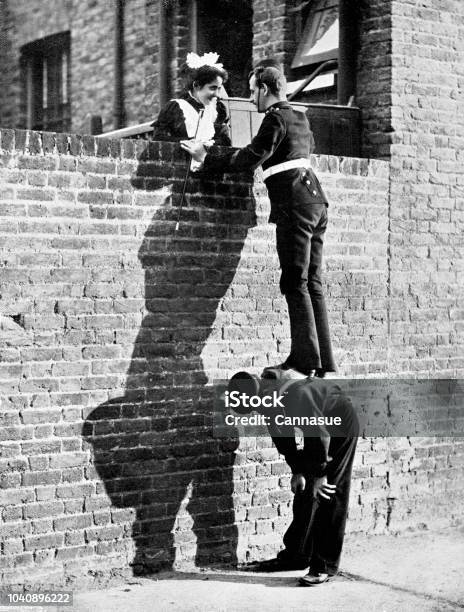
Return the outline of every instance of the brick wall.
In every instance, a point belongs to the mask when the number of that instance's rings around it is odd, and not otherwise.
[[[389,159],[392,129],[391,124],[391,67],[392,59],[391,2],[382,0],[362,0],[359,4],[360,23],[359,32],[359,49],[357,66],[356,103],[362,110],[363,126],[362,156]]]
[[[126,118],[125,125],[133,125],[139,123],[142,119],[156,116],[156,108],[150,105],[146,84],[146,71],[150,68],[148,64],[149,60],[147,56],[147,39],[149,39],[146,10],[146,0],[133,0],[125,3],[125,11],[124,15],[125,21],[124,40],[125,46],[124,75],[125,108]],[[159,37],[156,30],[151,34],[156,41]]]
[[[136,123],[156,116],[159,111],[159,56],[160,50],[159,45],[160,39],[159,28],[160,14],[159,16],[160,4],[157,0],[146,0],[145,13],[145,21],[146,25],[145,38],[145,97],[141,102],[140,113],[137,117]],[[130,96],[129,90],[125,89],[128,97]]]
[[[6,2],[0,3],[0,56],[2,64],[2,70],[0,76],[0,126],[9,126],[14,125],[11,121],[11,111],[14,104],[13,89],[15,66],[15,58],[12,43],[12,34],[14,27]]]
[[[113,112],[114,84],[114,22],[115,8],[112,2],[98,2],[94,0],[76,1],[53,0],[45,3],[39,0],[20,0],[2,3],[1,26],[4,41],[2,45],[2,65],[6,65],[6,73],[2,73],[2,82],[0,103],[2,107],[2,126],[26,126],[26,118],[19,115],[20,85],[19,65],[20,47],[40,38],[67,30],[71,30],[71,101],[72,131],[82,133],[89,133],[91,115],[102,115],[103,127],[106,131],[114,129]],[[157,111],[157,93],[158,21],[158,6],[151,0],[128,0],[125,4],[125,49],[124,76],[126,123],[132,125],[155,116]]]
[[[176,3],[172,5],[171,11],[167,11],[168,26],[170,34],[169,37],[169,75],[170,95],[174,97],[184,88],[185,84],[181,76],[181,70],[186,61],[187,54],[192,51],[191,36],[191,26],[192,12],[189,3]]]
[[[272,226],[267,224],[268,202],[259,176],[252,186],[249,175],[190,181],[178,235],[173,234],[186,162],[175,144],[99,141],[93,138],[2,130],[0,144],[0,296],[1,474],[0,478],[2,577],[5,583],[86,585],[173,563],[182,569],[194,564],[262,558],[278,549],[291,509],[288,469],[267,438],[214,438],[211,434],[212,389],[207,383],[245,367],[257,372],[266,364],[282,360],[288,349],[288,326],[285,306],[277,288],[278,273]],[[331,324],[341,376],[398,373],[405,369],[388,337],[391,266],[400,262],[388,255],[402,228],[404,242],[413,239],[408,223],[389,233],[389,163],[319,156],[312,159],[331,201],[325,275]],[[356,461],[349,525],[350,532],[375,533],[458,522],[462,487],[463,444],[454,439],[361,439]],[[408,364],[413,372],[423,359],[413,345]],[[463,321],[453,318],[456,332]],[[436,358],[437,376],[443,363]]]
[[[462,237],[464,228],[463,187],[464,183],[462,145],[464,141],[464,118],[461,112],[464,94],[463,65],[464,6],[461,2],[415,1],[393,2],[392,96],[391,193],[392,264],[391,293],[393,301],[392,318],[392,341],[395,353],[401,358],[403,367],[423,372],[437,370],[444,373],[459,371],[464,365],[463,303],[464,287],[462,280]]]
[[[253,64],[265,57],[274,57],[289,69],[295,49],[294,37],[292,36],[294,25],[288,11],[290,5],[284,0],[254,0],[253,5]]]

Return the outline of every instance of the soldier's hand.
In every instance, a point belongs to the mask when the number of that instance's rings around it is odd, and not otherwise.
[[[313,497],[316,498],[319,496],[326,500],[330,500],[332,495],[336,492],[336,486],[332,484],[328,484],[327,478],[328,477],[324,476],[314,479],[313,486]]]
[[[294,494],[298,491],[304,491],[306,486],[306,480],[303,474],[294,474],[291,479],[291,489]]]

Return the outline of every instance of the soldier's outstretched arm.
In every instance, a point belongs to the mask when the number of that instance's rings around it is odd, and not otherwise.
[[[204,161],[203,169],[205,172],[230,171],[239,171],[252,170],[260,165],[273,154],[285,135],[285,125],[283,120],[279,113],[270,111],[265,116],[258,132],[249,145],[235,151],[217,152],[209,152],[203,151],[193,143],[185,142],[181,144],[182,148],[191,154],[196,161]]]

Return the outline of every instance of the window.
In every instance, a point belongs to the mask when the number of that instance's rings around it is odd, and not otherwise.
[[[338,53],[338,0],[315,0],[310,4],[309,12],[298,48],[291,67],[294,69],[316,64],[331,59],[337,59]]]
[[[64,32],[38,40],[23,46],[21,50],[22,101],[22,113],[25,120],[24,122],[28,129],[58,131],[68,131],[70,127],[70,97],[69,93],[70,73],[70,32]]]
[[[200,55],[213,50],[219,54],[219,61],[223,63],[229,75],[229,79],[225,86],[229,96],[249,97],[248,74],[251,69],[253,30],[252,22],[253,18],[252,5],[249,0],[193,0],[192,9],[196,23],[196,50]]]
[[[338,60],[339,30],[338,0],[306,0],[292,10],[295,21],[295,33],[299,44],[291,65],[291,79],[288,85],[287,94],[291,94],[303,85],[306,77],[328,60]],[[336,103],[336,90],[337,64],[333,62],[330,66],[325,67],[298,95],[307,101],[331,103]]]

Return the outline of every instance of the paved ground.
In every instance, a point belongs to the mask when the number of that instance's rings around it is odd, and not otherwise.
[[[274,574],[257,574],[237,571],[159,574],[150,579],[135,579],[126,585],[104,591],[76,594],[74,609],[80,612],[143,612],[147,611],[166,612],[188,611],[197,612],[255,612],[281,610],[327,610],[331,612],[387,611],[404,612],[447,611],[464,609],[464,529],[437,533],[424,532],[403,537],[381,536],[366,538],[359,537],[347,542],[343,559],[343,575],[321,586],[305,588],[297,586],[296,579],[303,572],[289,572]]]
[[[287,611],[372,612],[429,612],[445,612],[464,609],[464,529],[434,533],[425,531],[418,534],[397,537],[391,536],[359,537],[347,541],[342,566],[342,575],[318,587],[297,587],[296,578],[303,572],[285,572],[274,574],[258,574],[241,571],[200,571],[189,573],[170,572],[156,575],[151,578],[135,578],[124,585],[110,589],[74,594],[73,612],[269,612],[283,610]]]

